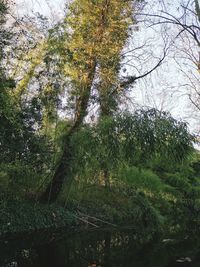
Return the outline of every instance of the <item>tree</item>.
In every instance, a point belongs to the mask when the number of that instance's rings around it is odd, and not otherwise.
[[[178,66],[178,70],[183,81],[180,87],[186,88],[183,94],[187,94],[188,98],[196,108],[196,111],[199,110],[199,89],[200,77],[199,79],[200,55],[199,49],[200,47],[200,15],[199,11],[200,9],[198,0],[193,1],[191,0],[187,1],[183,0],[178,1],[172,5],[167,8],[167,1],[163,0],[161,1],[162,5],[157,10],[152,12],[141,14],[148,25],[154,29],[159,29],[159,32],[166,35],[166,37],[171,44],[171,55],[173,55],[173,58]]]
[[[193,152],[193,146],[194,136],[189,133],[187,125],[185,122],[175,120],[169,113],[163,112],[153,109],[142,109],[131,113],[127,113],[105,118],[95,125],[86,124],[82,126],[80,131],[73,136],[72,140],[75,149],[74,154],[76,159],[73,165],[74,171],[77,176],[81,178],[80,184],[86,181],[86,184],[103,184],[108,188],[113,180],[110,178],[118,176],[121,170],[135,166],[140,169],[144,168],[161,167],[170,167],[174,170],[183,165],[187,162],[189,157]],[[107,175],[106,180],[103,171],[107,169]]]
[[[75,0],[69,6],[69,12],[65,20],[65,26],[67,31],[67,38],[64,42],[66,54],[65,74],[71,79],[71,96],[74,101],[74,120],[71,127],[66,134],[63,150],[63,154],[53,177],[45,192],[41,197],[41,201],[55,201],[62,187],[64,179],[70,180],[71,173],[72,153],[72,148],[70,144],[71,137],[78,131],[87,113],[88,104],[91,95],[91,91],[94,87],[96,82],[104,84],[103,88],[100,92],[100,98],[103,98],[104,90],[108,91],[111,84],[116,83],[116,77],[118,73],[119,63],[119,55],[127,41],[129,26],[132,22],[131,17],[132,8],[131,7],[131,1],[118,1],[114,0],[110,1],[95,1],[85,0],[80,2]],[[107,76],[109,80],[109,84],[105,86],[105,80]]]
[[[36,134],[36,126],[33,119],[36,115],[37,111],[33,106],[27,104],[22,107],[16,98],[14,93],[16,89],[14,80],[10,78],[5,67],[6,53],[10,44],[15,37],[13,32],[7,27],[5,27],[6,19],[6,15],[10,7],[8,1],[0,1],[0,77],[0,161],[1,171],[0,176],[8,177],[6,182],[8,185],[13,184],[17,185],[17,191],[24,191],[23,185],[19,181],[25,180],[27,185],[31,179],[30,176],[32,173],[33,178],[32,182],[36,183],[36,175],[43,172],[47,169],[49,165],[50,145],[49,140],[42,135]],[[24,175],[27,173],[28,178]]]
[[[118,97],[130,86],[135,83],[135,81],[148,75],[158,67],[165,58],[165,54],[152,69],[138,76],[131,75],[125,77],[121,76],[121,56],[131,34],[130,26],[135,23],[133,16],[134,5],[138,2],[133,1],[115,0],[104,0],[93,1],[89,0],[79,1],[75,0],[69,4],[66,18],[63,29],[62,38],[58,40],[59,48],[62,52],[63,62],[62,68],[65,74],[69,79],[70,84],[68,87],[68,91],[74,111],[74,118],[71,126],[66,133],[64,138],[63,153],[56,169],[52,180],[47,187],[46,191],[41,195],[41,201],[47,201],[51,202],[55,201],[62,187],[64,179],[70,182],[72,176],[71,172],[71,168],[73,157],[73,149],[70,144],[71,138],[80,128],[87,113],[88,107],[92,96],[100,106],[100,118],[111,116],[118,106]]]
[[[12,113],[12,100],[10,96],[10,90],[14,85],[14,81],[8,79],[5,74],[4,70],[2,66],[2,62],[4,58],[4,49],[6,44],[7,44],[9,37],[9,33],[5,30],[4,26],[6,21],[5,17],[7,12],[8,7],[8,3],[5,1],[1,1],[0,4],[0,58],[0,104],[1,102],[0,111],[0,136],[1,152],[5,152],[4,156],[5,155],[7,150],[9,151],[10,146],[9,141],[10,143],[9,137],[13,136],[12,135],[11,124],[12,121],[14,116]],[[3,143],[7,143],[5,147],[3,147]],[[8,150],[6,147],[9,146]]]
[[[52,180],[47,187],[46,191],[41,195],[41,201],[55,201],[61,189],[65,176],[70,184],[71,176],[71,168],[73,157],[73,149],[70,144],[71,137],[79,130],[88,111],[89,104],[93,101],[100,106],[100,118],[112,116],[118,108],[118,98],[125,93],[127,88],[133,85],[135,81],[148,75],[158,67],[165,58],[165,54],[151,70],[138,76],[133,75],[122,77],[122,52],[125,46],[127,46],[129,38],[132,33],[130,29],[135,22],[133,15],[133,10],[138,1],[132,1],[100,0],[96,1],[86,0],[80,2],[75,0],[68,5],[64,23],[60,23],[50,30],[46,40],[44,35],[37,43],[33,42],[30,51],[26,52],[24,67],[24,77],[18,82],[13,94],[18,101],[18,106],[22,109],[32,106],[32,110],[37,110],[38,117],[40,121],[36,121],[33,116],[28,119],[38,125],[47,125],[47,131],[55,127],[58,113],[60,93],[64,91],[67,95],[67,105],[70,106],[72,115],[71,126],[67,127],[63,135],[63,140],[62,155],[60,155],[60,160],[55,168],[55,172]],[[70,125],[67,121],[66,125]],[[31,96],[31,91],[34,96]]]

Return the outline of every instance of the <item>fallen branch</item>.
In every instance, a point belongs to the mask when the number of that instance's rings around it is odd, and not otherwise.
[[[95,217],[84,214],[80,212],[78,213],[84,216],[88,216],[86,217],[93,219],[97,221],[99,221],[112,226],[117,227],[117,225],[113,224],[108,222]]]

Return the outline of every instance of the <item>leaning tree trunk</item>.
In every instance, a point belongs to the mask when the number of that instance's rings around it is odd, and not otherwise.
[[[48,184],[46,189],[39,199],[40,202],[45,203],[52,203],[56,201],[60,192],[62,188],[65,179],[69,187],[72,180],[72,175],[71,171],[73,158],[73,150],[71,146],[71,140],[74,135],[80,128],[85,117],[87,113],[87,109],[94,78],[95,76],[96,65],[96,61],[94,59],[88,72],[87,82],[84,85],[80,90],[79,98],[77,98],[76,105],[75,117],[74,122],[67,134],[65,136],[63,151],[63,153],[59,163],[56,169],[53,177],[49,184]]]

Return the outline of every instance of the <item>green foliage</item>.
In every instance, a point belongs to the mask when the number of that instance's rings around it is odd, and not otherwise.
[[[3,0],[1,0],[0,3],[0,14],[3,15],[7,12],[7,1]]]
[[[75,183],[72,187],[71,194],[67,207],[71,212],[75,211],[79,214],[83,214],[101,219],[96,223],[103,223],[103,226],[107,226],[106,222],[114,224],[119,227],[120,226],[129,226],[134,229],[136,233],[141,235],[148,232],[152,235],[156,232],[160,231],[163,225],[163,219],[158,210],[156,210],[147,198],[143,194],[139,193],[132,189],[132,190],[124,185],[116,184],[109,190],[102,186],[95,186],[97,185],[90,186],[85,184],[85,186],[79,189]],[[64,201],[65,197],[64,191],[59,201]]]
[[[150,192],[155,193],[161,192],[162,189],[164,192],[164,186],[160,178],[154,173],[150,170],[142,169],[140,169],[134,166],[128,167],[129,166],[125,166],[120,169],[118,173],[118,177],[117,177],[120,181],[124,182],[137,190],[145,190]]]
[[[123,146],[125,149],[125,154],[131,155],[131,148],[134,152],[134,146],[138,148],[136,154],[138,158],[138,163],[149,161],[153,158],[159,157],[164,161],[166,160],[174,162],[180,162],[187,158],[193,150],[192,142],[194,138],[189,132],[186,123],[178,121],[171,117],[169,113],[159,111],[155,109],[148,110],[142,110],[136,111],[134,115],[129,114],[121,117],[120,126],[122,134],[124,134],[124,142]]]
[[[29,164],[30,165],[20,162],[13,162],[15,163],[5,164],[1,164],[0,167],[1,168],[0,177],[1,182],[0,185],[0,192],[4,192],[8,197],[14,194],[14,197],[21,198],[21,199],[25,197],[32,197],[32,193],[34,195],[37,190],[38,189],[41,178],[41,173],[40,173],[35,169],[34,171],[33,165]]]
[[[19,103],[13,93],[15,85],[14,81],[10,80],[7,76],[3,67],[2,61],[4,58],[4,52],[8,42],[11,38],[10,34],[4,26],[6,16],[5,15],[8,7],[4,0],[1,4],[0,16],[1,14],[0,27],[0,89],[0,176],[1,180],[0,185],[0,192],[3,192],[7,194],[12,194],[19,197],[25,196],[28,192],[36,191],[39,181],[49,168],[51,161],[50,153],[52,149],[50,141],[44,134],[36,132],[41,119],[40,108],[38,106],[38,102],[34,101],[34,97],[31,101],[26,101],[26,103]]]
[[[136,112],[133,114],[124,114],[120,116],[103,118],[97,125],[86,125],[73,137],[72,144],[76,152],[76,157],[75,162],[81,173],[85,170],[88,171],[93,169],[93,173],[99,172],[104,168],[110,171],[117,170],[119,165],[124,164],[131,164],[145,166],[151,165],[152,161],[164,162],[181,164],[187,160],[188,156],[192,153],[193,149],[192,145],[193,137],[188,131],[186,123],[175,121],[169,114],[161,113],[156,110],[141,110]]]
[[[4,202],[0,203],[0,236],[2,237],[11,235],[12,236],[15,234],[20,236],[21,233],[28,233],[40,230],[46,230],[55,229],[63,227],[68,227],[76,224],[77,223],[73,216],[68,212],[62,208],[57,206],[45,206],[17,200],[13,201]]]
[[[69,208],[86,213],[119,225],[130,224],[138,232],[147,230],[152,233],[162,229],[174,230],[191,225],[199,226],[200,196],[200,177],[199,156],[194,156],[194,137],[189,132],[186,123],[173,119],[170,114],[153,109],[137,111],[133,113],[118,113],[118,99],[123,90],[120,82],[121,54],[130,34],[129,28],[133,23],[131,1],[113,0],[107,5],[101,0],[75,0],[70,3],[64,22],[49,31],[48,40],[42,40],[24,56],[28,69],[24,77],[17,85],[7,77],[2,64],[0,64],[0,192],[2,208],[0,223],[6,227],[2,232],[38,227],[61,225],[62,215],[55,224],[43,217],[52,213],[50,207],[48,211],[43,207],[34,207],[27,205],[27,198],[36,197],[54,174],[57,164],[69,167],[70,179],[74,179],[74,183],[70,189],[68,180],[59,199],[63,203],[69,201]],[[0,63],[2,63],[9,35],[3,26],[7,7],[5,2],[0,1]],[[100,105],[100,113],[99,120],[92,124],[83,123],[89,104],[89,99]],[[67,93],[67,107],[72,113],[74,120],[59,120],[61,92]],[[71,157],[66,157],[66,143],[71,141],[67,148]],[[96,89],[95,96],[91,99],[92,89]],[[37,82],[37,86],[30,86],[33,81]],[[110,187],[105,187],[107,178]],[[23,203],[22,208],[15,209],[21,205],[20,199]],[[7,200],[11,201],[11,206],[7,205]],[[65,169],[59,172],[66,174]],[[24,221],[27,214],[27,222]],[[16,219],[16,225],[12,227]],[[2,209],[5,205],[7,210]]]

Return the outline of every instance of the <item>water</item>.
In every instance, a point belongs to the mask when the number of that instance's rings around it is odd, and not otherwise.
[[[200,242],[186,238],[180,239],[162,239],[146,242],[143,237],[139,239],[131,232],[93,231],[95,232],[84,232],[77,234],[70,235],[66,233],[58,234],[44,234],[39,233],[32,236],[25,236],[13,241],[5,240],[0,242],[0,266],[5,267],[54,267],[115,267],[163,267],[190,266],[195,267],[200,266]]]

